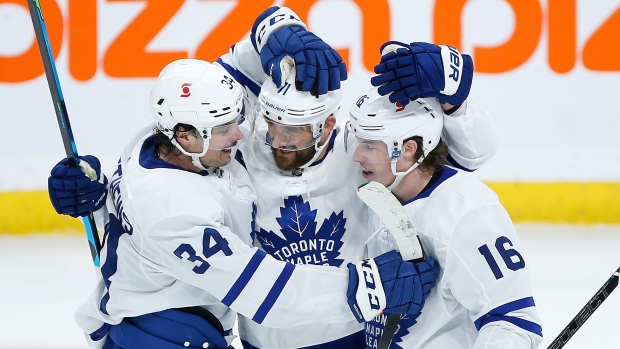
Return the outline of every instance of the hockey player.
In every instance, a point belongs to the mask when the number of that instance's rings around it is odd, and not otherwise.
[[[259,94],[261,84],[266,83],[260,104],[264,111],[257,120],[257,130],[248,141],[242,143],[244,157],[234,156],[240,161],[245,160],[254,185],[258,191],[258,209],[253,232],[262,249],[278,259],[299,264],[323,264],[341,267],[366,257],[364,243],[367,236],[367,208],[356,198],[355,189],[365,181],[357,170],[357,166],[344,151],[343,132],[336,119],[341,97],[335,82],[347,75],[342,72],[337,54],[312,35],[290,10],[283,8],[273,8],[266,11],[255,23],[251,36],[253,44],[247,41],[240,42],[218,61],[234,78],[245,86],[250,96]],[[465,100],[471,84],[470,78],[461,85],[460,101],[442,105],[447,111],[445,115],[445,134],[454,162],[474,170],[493,155],[497,141],[492,121],[471,101]],[[250,319],[240,319],[241,335],[245,348],[298,348],[312,346],[317,348],[364,347],[363,326],[352,320],[344,323],[303,325],[284,329],[257,326]],[[288,130],[287,134],[303,134],[301,142],[272,146],[279,136],[276,131]],[[294,58],[297,73],[295,83],[286,81],[289,58]],[[311,92],[324,92],[318,98],[297,91],[293,86],[310,86]],[[276,119],[264,118],[270,104],[277,107],[272,115]],[[294,115],[300,100],[302,115]],[[271,138],[267,131],[270,124],[275,137]],[[277,83],[273,83],[265,73],[271,74]],[[443,90],[439,87],[435,92],[439,94]],[[422,69],[427,62],[421,62]]]
[[[203,61],[186,59],[171,63],[163,70],[151,92],[150,107],[155,123],[138,133],[124,150],[111,181],[107,204],[108,214],[102,253],[101,279],[88,301],[76,311],[76,320],[85,333],[91,346],[104,349],[165,348],[224,348],[229,345],[236,311],[259,323],[274,327],[291,327],[315,322],[334,323],[370,319],[381,311],[388,312],[405,307],[408,313],[417,314],[438,273],[437,267],[423,275],[394,252],[349,266],[349,270],[311,265],[295,265],[279,261],[250,246],[250,236],[256,198],[242,163],[234,159],[234,145],[244,137],[237,123],[244,117],[244,98],[242,87],[221,67]],[[71,169],[64,160],[55,167],[50,178],[50,197],[59,212],[70,205],[64,200],[79,191],[96,193],[102,184],[95,180],[102,178],[96,158],[87,156],[79,162],[94,174],[94,181],[84,180],[81,169]],[[404,285],[417,285],[414,293]]]
[[[347,152],[360,166],[357,171],[368,181],[375,181],[391,188],[392,193],[402,204],[418,232],[426,254],[434,257],[439,262],[442,271],[436,287],[432,290],[421,315],[416,319],[409,316],[402,317],[391,348],[442,348],[537,348],[542,339],[541,323],[536,310],[531,288],[528,262],[510,219],[495,194],[472,174],[446,166],[447,146],[442,140],[442,109],[435,98],[416,99],[403,107],[394,105],[387,96],[380,96],[378,89],[374,88],[361,96],[358,103],[352,106],[347,132]],[[374,231],[368,242],[369,255],[373,256],[395,248],[395,241],[375,217],[370,221]],[[385,314],[366,324],[366,349],[376,348],[385,324]]]
[[[356,163],[345,153],[343,131],[337,119],[342,94],[336,89],[317,96],[296,90],[294,81],[274,79],[263,82],[258,99],[254,133],[241,146],[247,168],[258,197],[255,231],[255,238],[262,249],[278,259],[298,264],[318,264],[344,267],[348,263],[366,258],[365,242],[369,235],[367,227],[367,207],[357,198],[356,188],[365,181]],[[438,113],[438,117],[445,119],[445,137],[455,164],[474,170],[492,156],[498,143],[495,129],[487,114],[481,111],[474,101],[466,100],[472,81],[473,68],[469,59],[467,69],[460,65],[463,76],[445,92],[441,83],[450,75],[436,77],[434,93],[450,100],[441,106],[448,112]],[[240,335],[245,348],[270,348],[287,349],[308,347],[326,349],[364,346],[364,327],[355,321],[333,324],[310,324],[285,328],[269,328],[240,316]],[[277,71],[279,76],[287,76],[286,54],[280,49],[292,46],[289,41],[300,42],[295,32],[305,27],[289,9],[275,7],[266,11],[255,23],[251,36],[266,71]],[[240,55],[253,53],[248,47],[238,44],[230,55],[221,59],[227,69],[243,76],[239,81],[260,81],[260,76],[245,66],[235,66]],[[434,61],[420,61],[418,68],[425,69]]]

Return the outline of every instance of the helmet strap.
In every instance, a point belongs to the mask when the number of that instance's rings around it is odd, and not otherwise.
[[[400,183],[405,176],[417,168],[422,162],[425,158],[425,157],[424,153],[410,168],[405,171],[399,172],[396,169],[396,164],[398,160],[398,158],[392,160],[391,163],[391,168],[392,172],[396,177],[393,183],[386,187],[390,190],[391,190],[395,189]]]
[[[320,141],[315,142],[314,146],[315,150],[315,153],[313,157],[305,164],[299,167],[302,168],[307,168],[315,162],[320,156],[323,150],[328,143],[329,145],[329,141],[331,137],[332,133],[335,128],[331,128],[333,129],[329,132],[325,142],[321,145],[319,145]]]
[[[201,170],[207,170],[202,164],[200,161],[200,157],[204,156],[208,150],[209,144],[209,138],[204,138],[203,141],[203,149],[201,153],[192,153],[188,152],[179,144],[175,138],[172,138],[171,141],[182,153],[188,156],[192,159],[192,163],[193,165]]]

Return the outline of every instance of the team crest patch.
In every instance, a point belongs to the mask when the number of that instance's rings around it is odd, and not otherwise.
[[[365,335],[366,349],[375,349],[378,347],[378,343],[383,333],[387,320],[387,315],[382,314],[377,316],[372,320],[365,323]],[[401,319],[399,322],[397,331],[394,336],[391,343],[390,348],[402,348],[402,338],[410,333],[409,330],[417,321],[408,315],[401,315]]]
[[[309,203],[303,200],[302,196],[290,196],[284,200],[284,207],[280,207],[280,217],[276,218],[284,239],[272,231],[267,231],[261,228],[256,233],[257,240],[266,252],[278,259],[296,264],[309,264],[339,266],[343,263],[343,259],[339,259],[341,248],[343,244],[342,237],[345,231],[346,220],[343,215],[343,211],[337,214],[333,212],[329,217],[322,222],[321,226],[317,228],[316,216],[317,210],[312,210]]]

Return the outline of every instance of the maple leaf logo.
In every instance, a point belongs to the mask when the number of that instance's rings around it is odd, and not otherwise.
[[[272,231],[267,231],[261,228],[253,233],[265,251],[278,259],[296,264],[314,264],[339,266],[343,263],[343,259],[338,258],[343,244],[342,237],[345,231],[346,220],[343,215],[343,211],[337,214],[333,212],[321,225],[317,232],[316,209],[312,210],[310,204],[303,200],[302,196],[290,196],[284,200],[284,206],[280,208],[280,217],[276,218],[284,239]]]
[[[387,320],[387,315],[382,314],[377,316],[372,320],[365,323],[366,349],[376,349],[380,338],[382,336]],[[409,335],[409,328],[417,323],[416,320],[408,315],[401,315],[401,319],[398,324],[398,328],[393,338],[391,347],[402,348],[401,344],[404,336]]]

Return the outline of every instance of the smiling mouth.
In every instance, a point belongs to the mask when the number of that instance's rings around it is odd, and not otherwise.
[[[373,174],[373,171],[368,170],[364,168],[362,168],[362,171],[363,175],[368,176]]]
[[[278,151],[280,154],[289,155],[295,152],[297,150],[293,149],[278,149]]]

